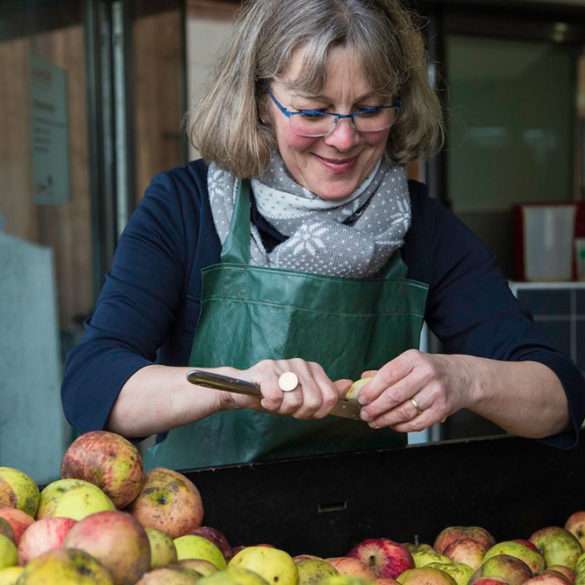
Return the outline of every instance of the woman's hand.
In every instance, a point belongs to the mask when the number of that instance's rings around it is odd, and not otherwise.
[[[299,419],[318,419],[327,416],[339,399],[343,397],[351,385],[351,380],[342,380],[332,381],[319,364],[298,358],[286,360],[263,360],[246,370],[237,370],[232,375],[259,384],[263,395],[260,400],[229,393],[229,398],[224,396],[224,408],[261,408],[274,414],[289,415]],[[292,372],[298,377],[299,383],[298,387],[292,391],[284,392],[279,387],[278,379],[284,372]]]
[[[470,395],[473,380],[465,360],[461,361],[455,356],[425,353],[412,349],[403,353],[374,372],[364,372],[364,376],[371,377],[371,381],[362,387],[358,399],[362,407],[362,419],[368,422],[372,428],[390,427],[399,432],[415,432],[423,430],[438,422],[443,422],[447,416],[469,405],[472,399]]]

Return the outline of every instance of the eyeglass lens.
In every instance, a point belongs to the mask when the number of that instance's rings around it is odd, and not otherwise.
[[[337,124],[343,121],[335,116],[323,113],[323,115],[296,115],[289,118],[292,129],[298,134],[310,137],[324,136],[332,132]],[[361,132],[374,132],[384,130],[390,127],[395,122],[396,116],[396,112],[395,108],[384,108],[372,113],[355,113],[352,119],[356,129]],[[347,121],[350,118],[343,118]]]

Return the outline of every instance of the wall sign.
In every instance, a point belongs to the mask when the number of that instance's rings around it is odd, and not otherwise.
[[[29,57],[31,136],[31,142],[33,193],[33,200],[39,204],[58,205],[70,200],[69,154],[69,125],[67,95],[67,72],[32,52]]]

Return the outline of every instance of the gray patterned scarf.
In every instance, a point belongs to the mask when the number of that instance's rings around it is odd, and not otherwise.
[[[289,237],[270,252],[266,251],[256,227],[251,225],[251,264],[345,278],[360,278],[374,276],[380,271],[394,251],[401,247],[411,219],[410,200],[404,167],[390,164],[383,159],[357,189],[344,200],[324,201],[301,186],[290,177],[280,156],[274,155],[264,176],[252,179],[251,183],[258,210],[263,217],[281,233]],[[208,173],[208,187],[213,219],[222,245],[227,237],[240,182],[230,173],[211,162]]]

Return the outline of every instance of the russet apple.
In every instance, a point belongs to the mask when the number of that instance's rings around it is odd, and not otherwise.
[[[485,528],[477,526],[448,526],[438,534],[433,544],[433,548],[443,555],[445,550],[452,542],[465,538],[469,538],[476,541],[484,546],[486,550],[496,543],[495,538]]]
[[[4,535],[0,534],[0,569],[17,565],[18,563],[18,555],[16,546],[11,539]]]
[[[164,532],[172,538],[176,538],[188,534],[193,530],[201,526],[204,514],[203,503],[198,489],[188,478],[179,472],[169,469],[160,467],[153,469],[147,473],[141,492],[132,503],[129,510],[144,527],[155,528]]]
[[[150,549],[150,569],[160,568],[175,562],[177,561],[177,552],[173,540],[163,532],[153,528],[146,528],[145,530],[149,541]]]
[[[40,503],[37,515],[37,519],[60,516],[79,520],[97,512],[114,510],[115,506],[108,496],[98,487],[84,480],[76,479],[61,479],[50,483],[43,489],[40,495]]]
[[[485,552],[484,561],[499,554],[506,554],[520,559],[528,565],[534,575],[539,574],[545,569],[545,558],[538,552],[529,548],[525,545],[514,541],[500,541]]]
[[[346,556],[342,556],[338,557],[331,557],[324,559],[329,563],[337,570],[339,574],[349,576],[356,577],[370,581],[374,580],[376,576],[372,570],[358,558]]]
[[[107,568],[111,575],[115,585],[134,585],[150,567],[150,544],[145,530],[134,517],[127,513],[119,511],[103,511],[88,516],[78,522],[69,532],[65,538],[64,547],[71,549],[81,549],[91,555]]]
[[[519,559],[505,554],[500,554],[483,561],[481,566],[474,574],[470,580],[470,585],[475,585],[476,578],[485,577],[500,579],[504,581],[509,585],[520,585],[533,576],[531,569],[526,563]]]
[[[62,546],[65,538],[71,528],[76,524],[76,520],[64,517],[48,517],[36,521],[25,530],[18,545],[19,564],[24,565],[34,558],[48,551]]]
[[[574,535],[581,545],[584,550],[585,548],[585,510],[580,510],[571,514],[566,521],[564,528],[570,532]]]
[[[61,478],[82,479],[100,487],[110,498],[118,509],[124,508],[133,501],[140,492],[144,479],[142,456],[136,446],[120,435],[107,431],[92,431],[77,437],[65,452],[61,466]]]
[[[187,534],[174,539],[174,543],[177,553],[178,560],[187,559],[201,559],[209,561],[219,569],[225,569],[227,565],[224,557],[219,547],[206,538],[198,535],[191,534]]]
[[[434,562],[450,563],[450,559],[446,556],[439,553],[429,544],[422,543],[417,545],[405,544],[413,558],[415,568],[420,568]]]
[[[360,559],[373,572],[376,577],[382,577],[397,578],[399,574],[415,566],[413,557],[405,545],[386,538],[377,538],[373,539],[365,539],[353,547],[346,555]]]
[[[34,480],[27,474],[15,468],[9,467],[0,467],[0,507],[13,507],[21,510],[31,516],[35,518],[39,504],[39,500],[40,496],[38,487]]]
[[[200,575],[194,571],[183,567],[162,567],[150,571],[144,574],[140,580],[136,582],[136,585],[194,585],[199,582]]]
[[[298,585],[317,585],[326,577],[338,574],[338,571],[328,562],[322,559],[307,558],[298,560],[295,558],[294,560],[298,570]]]
[[[427,566],[427,567],[409,569],[405,571],[400,575],[396,579],[400,585],[456,585],[455,580],[448,574],[441,570],[435,568],[431,568]]]
[[[533,533],[529,538],[544,557],[547,567],[553,565],[563,565],[575,570],[577,560],[583,552],[583,550],[578,540],[572,533],[565,529],[557,526],[549,526],[540,529]]]
[[[286,552],[275,547],[257,546],[250,547],[246,547],[235,555],[229,562],[229,567],[237,567],[247,569],[256,572],[262,577],[271,585],[298,585],[298,569],[292,557]]]
[[[35,520],[32,516],[16,508],[2,507],[0,510],[0,517],[8,522],[12,527],[15,543],[18,544],[23,533]]]
[[[18,580],[18,585],[115,585],[108,570],[89,554],[82,550],[59,548],[47,552],[29,562],[25,567]]]
[[[219,530],[215,528],[207,526],[201,526],[191,531],[190,534],[202,536],[206,538],[216,545],[221,551],[225,559],[232,557],[231,546],[226,536]]]
[[[0,570],[0,585],[15,585],[18,579],[24,570],[24,568],[19,566],[12,566]]]
[[[487,549],[484,544],[470,538],[464,538],[451,542],[444,550],[443,554],[453,562],[460,562],[466,564],[475,570],[481,565],[485,553]]]
[[[453,562],[442,563],[440,562],[435,562],[428,565],[428,567],[438,569],[450,575],[458,585],[467,585],[474,572],[472,568],[466,564]]]

